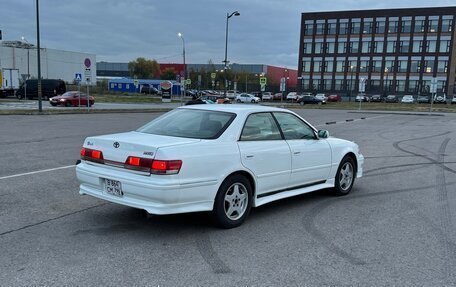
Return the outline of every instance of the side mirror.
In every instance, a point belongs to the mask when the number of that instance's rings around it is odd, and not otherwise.
[[[318,130],[318,137],[320,138],[324,138],[322,139],[327,138],[329,137],[329,132],[326,130]]]

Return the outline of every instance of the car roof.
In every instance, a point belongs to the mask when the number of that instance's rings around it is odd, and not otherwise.
[[[178,109],[195,109],[199,110],[218,111],[229,112],[239,114],[248,114],[258,112],[271,112],[276,111],[289,112],[289,110],[278,108],[259,105],[237,104],[226,104],[208,105],[203,104],[199,105],[194,105],[182,106]]]

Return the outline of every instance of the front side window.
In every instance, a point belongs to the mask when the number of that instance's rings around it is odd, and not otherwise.
[[[250,115],[247,119],[243,128],[240,140],[243,141],[250,141],[273,140],[281,140],[282,138],[279,130],[276,124],[274,119],[270,113],[256,113]]]
[[[159,135],[175,137],[206,139],[214,139],[220,136],[233,120],[236,116],[235,114],[226,112],[213,111],[190,109],[175,109],[152,121],[137,130],[137,132]]]
[[[286,140],[291,140],[306,139],[311,140],[316,139],[316,136],[314,130],[304,122],[296,116],[292,114],[282,112],[273,113],[278,122],[281,129]]]

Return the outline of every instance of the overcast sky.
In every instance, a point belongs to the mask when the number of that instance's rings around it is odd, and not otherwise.
[[[226,13],[238,10],[241,16],[229,18],[229,29],[228,58],[232,63],[267,64],[292,68],[297,68],[299,42],[300,18],[302,12],[415,7],[442,6],[455,6],[455,0],[382,0],[336,0],[332,1],[310,0],[148,0],[40,0],[40,17],[41,47],[59,49],[97,54],[97,61],[127,62],[141,56],[163,62],[182,63],[182,41],[176,36],[179,31],[185,36],[186,63],[207,63],[210,59],[215,63],[221,63],[224,57]],[[36,13],[34,0],[2,0],[0,12],[0,28],[3,32],[3,40],[20,40],[23,35],[30,43],[36,43]]]

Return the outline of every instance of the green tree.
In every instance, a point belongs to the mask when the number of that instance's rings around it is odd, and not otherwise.
[[[163,70],[160,76],[161,79],[164,80],[176,80],[176,72],[174,68],[167,68]]]
[[[135,60],[128,63],[128,68],[132,77],[134,77],[142,79],[150,79],[154,78],[158,75],[160,74],[160,70],[159,65],[156,60],[148,60],[142,57],[140,57]]]

